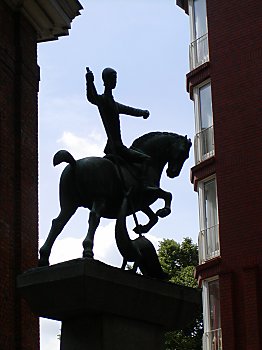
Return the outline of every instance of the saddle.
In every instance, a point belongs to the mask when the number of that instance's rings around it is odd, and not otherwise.
[[[142,179],[141,168],[141,164],[132,162],[131,164],[121,156],[115,154],[109,153],[110,154],[106,154],[103,158],[110,160],[115,166],[118,173],[122,181],[123,179],[124,181],[124,173],[126,172],[136,181],[141,181]]]

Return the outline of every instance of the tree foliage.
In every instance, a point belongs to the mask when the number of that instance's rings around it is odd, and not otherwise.
[[[198,248],[196,244],[194,244],[190,238],[185,238],[181,244],[171,239],[165,239],[160,242],[158,253],[159,259],[163,269],[170,277],[170,282],[190,287],[197,288],[197,283],[194,277],[194,270],[198,263]],[[202,339],[203,329],[202,314],[200,313],[195,319],[186,329],[170,332],[166,334],[165,350],[202,350]]]

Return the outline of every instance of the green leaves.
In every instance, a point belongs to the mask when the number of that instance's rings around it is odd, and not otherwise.
[[[163,269],[171,276],[171,281],[180,284],[186,285],[185,275],[184,277],[181,276],[185,274],[184,268],[187,271],[189,276],[193,274],[194,267],[198,264],[198,248],[196,244],[193,244],[191,238],[185,238],[183,242],[180,244],[171,239],[165,239],[161,241],[159,246],[158,253],[159,259]],[[185,283],[180,283],[179,274]],[[192,286],[192,281],[190,281],[190,286]],[[187,268],[190,266],[192,267],[191,269]]]
[[[170,282],[191,287],[198,288],[197,283],[194,277],[194,272],[195,268],[198,264],[198,248],[196,244],[194,244],[190,238],[185,238],[181,244],[171,239],[165,239],[160,242],[158,253],[160,262],[164,271],[168,273],[170,277]],[[165,350],[202,350],[202,339],[203,329],[202,316],[201,312],[197,318],[185,329],[166,333]]]
[[[182,285],[190,287],[197,288],[197,282],[194,277],[194,273],[195,267],[193,266],[187,266],[183,268],[175,275],[175,276],[170,279],[171,282]]]

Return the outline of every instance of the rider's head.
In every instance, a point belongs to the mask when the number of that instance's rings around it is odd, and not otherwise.
[[[109,88],[114,89],[116,87],[117,77],[117,73],[114,69],[110,68],[105,68],[102,73],[102,77],[104,84],[104,86]]]

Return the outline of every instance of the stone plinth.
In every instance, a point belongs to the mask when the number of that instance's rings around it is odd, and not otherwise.
[[[78,259],[47,267],[39,268],[31,270],[18,277],[18,286],[22,294],[29,304],[33,312],[38,316],[62,321],[62,331],[61,350],[142,350],[148,349],[153,350],[162,349],[163,335],[166,330],[183,329],[199,309],[201,302],[201,297],[199,291],[194,289],[180,286],[133,274],[91,259]]]

